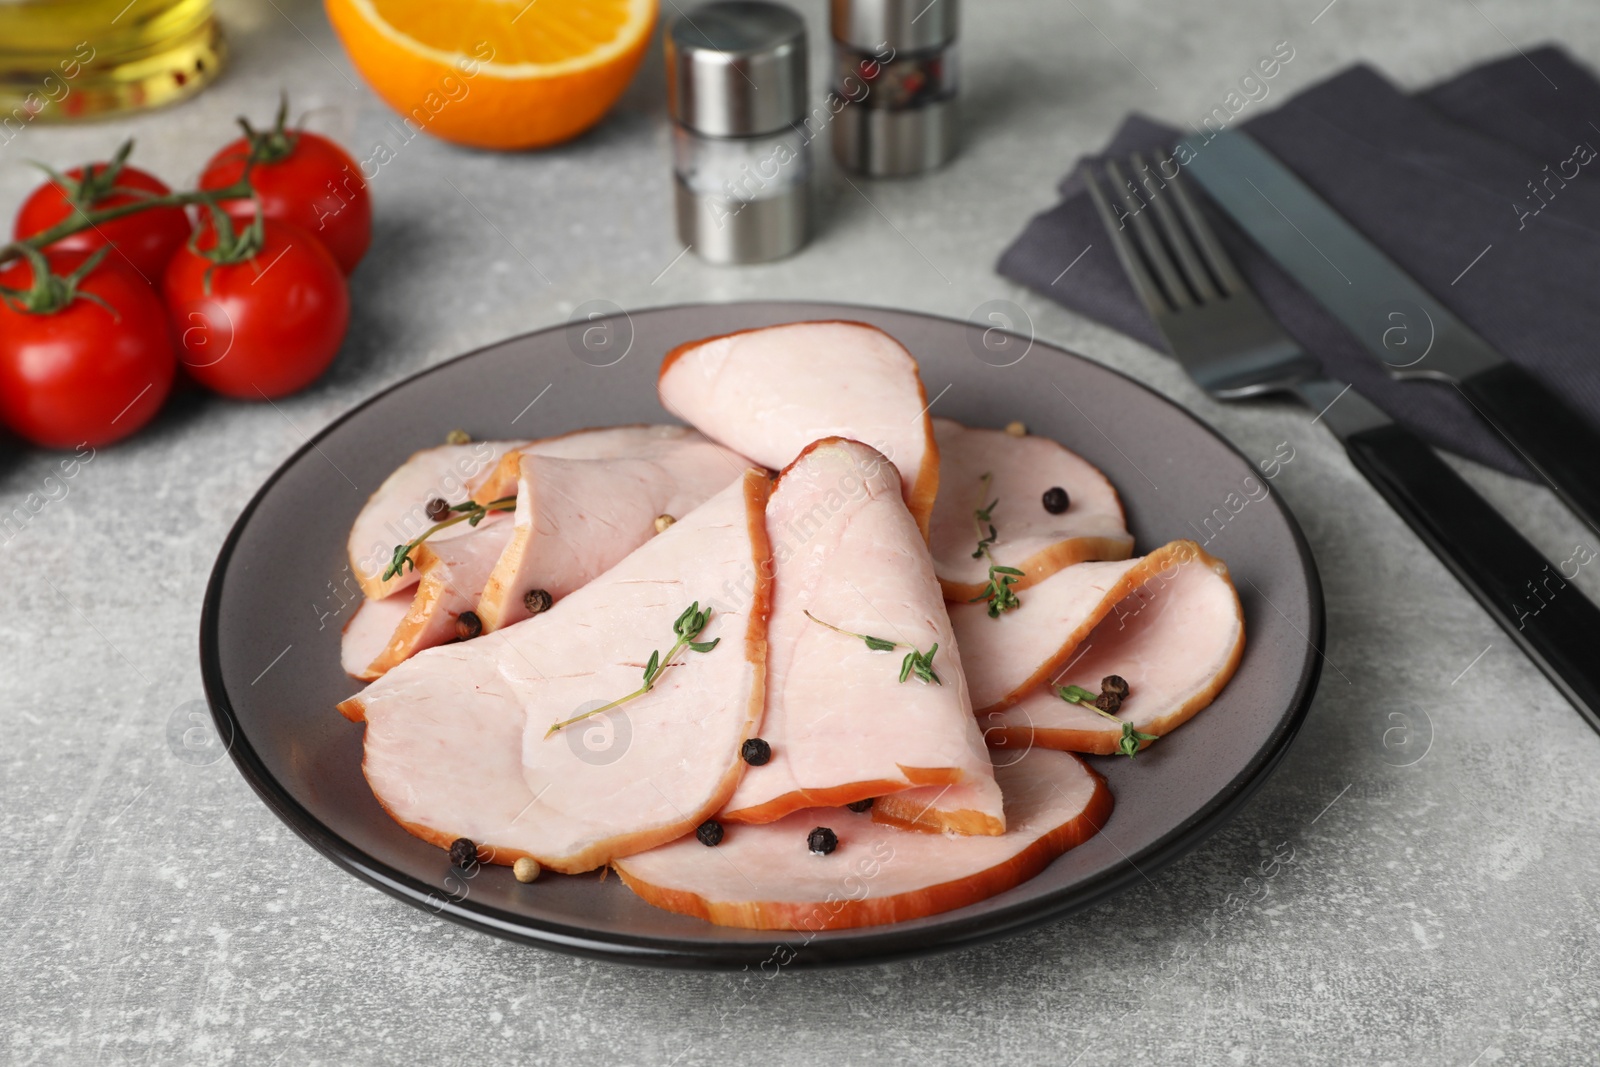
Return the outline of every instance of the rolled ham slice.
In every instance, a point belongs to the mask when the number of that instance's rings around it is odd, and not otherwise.
[[[1189,561],[1199,561],[1203,568],[1215,567],[1225,577],[1227,568],[1190,541],[1175,541],[1137,559],[1076,564],[1056,573],[1023,593],[1020,606],[991,619],[984,602],[950,605],[950,615],[965,666],[975,708],[981,714],[1007,708],[1044,683],[1054,681],[1071,660],[1088,634],[1110,614],[1126,615],[1135,610],[1137,591],[1148,582],[1168,580]]]
[[[797,323],[744,331],[685,344],[666,354],[657,388],[664,408],[714,439],[775,470],[788,465],[813,441],[836,435],[863,442],[889,457],[899,471],[905,501],[925,539],[939,483],[939,455],[927,412],[929,404],[913,357],[893,338],[875,327],[853,322],[824,321]]]
[[[347,633],[342,656],[347,672],[363,680],[375,679],[420,651],[455,640],[457,619],[464,612],[474,610],[489,576],[512,538],[513,524],[508,513],[490,513],[475,528],[462,524],[469,532],[458,537],[427,541],[412,552],[420,578],[406,611],[397,620],[377,654],[361,663],[359,648],[367,642],[366,632]]]
[[[689,430],[657,442],[639,458],[574,459],[531,453],[520,454],[514,527],[501,555],[481,585],[476,610],[486,631],[496,630],[531,616],[523,600],[530,590],[543,589],[555,599],[561,599],[605,571],[656,534],[656,517],[686,515],[748,470],[749,461]]]
[[[764,472],[752,471],[604,574],[532,620],[470,641],[432,648],[405,662],[338,707],[349,718],[366,721],[364,773],[381,806],[409,832],[445,848],[459,836],[473,840],[491,862],[508,863],[527,855],[556,872],[579,873],[679,837],[724,806],[743,768],[739,747],[754,731],[763,707],[770,562],[763,512],[770,484]],[[695,600],[714,612],[698,640],[721,642],[707,653],[682,651],[649,692],[613,711],[546,736],[548,726],[636,690],[649,653],[671,647],[673,621]]]
[[[1031,435],[1016,437],[999,430],[970,428],[948,419],[932,419],[941,465],[939,493],[932,512],[931,543],[937,573],[948,600],[963,603],[981,595],[988,581],[988,559],[972,557],[980,536],[987,536],[987,523],[981,533],[973,512],[994,502],[991,517],[999,538],[990,549],[996,563],[1024,571],[1012,589],[1023,590],[1065,567],[1084,561],[1126,560],[1134,547],[1116,490],[1098,469],[1051,439]],[[1061,515],[1051,514],[1041,504],[1044,493],[1055,486],[1067,491],[1070,506]]]
[[[614,865],[626,884],[650,904],[727,926],[816,932],[905,921],[969,905],[1012,888],[1039,873],[1057,857],[1096,834],[1109,818],[1114,803],[1102,777],[1069,754],[1039,750],[995,772],[1005,796],[1006,834],[972,838],[904,832],[841,808],[802,809],[773,824],[728,826],[721,844],[709,849],[693,836],[620,860]],[[829,855],[814,855],[807,848],[808,833],[818,826],[834,830],[839,846]]]
[[[453,503],[466,499],[469,483],[493,469],[504,454],[526,445],[526,441],[488,441],[435,447],[416,452],[377,488],[353,522],[347,545],[351,569],[366,596],[376,601],[418,583],[421,573],[410,568],[386,581],[382,578],[397,545],[410,541],[434,524],[425,512],[428,501],[437,498]],[[464,522],[439,532],[430,541],[460,537],[469,529]]]
[[[769,763],[748,768],[724,814],[730,821],[767,822],[806,807],[841,805],[920,785],[971,784],[965,808],[931,808],[925,820],[939,828],[994,835],[1004,831],[1003,807],[986,748],[977,727],[945,607],[926,546],[901,497],[899,473],[883,455],[859,442],[830,438],[812,444],[779,477],[767,507],[766,521],[775,559],[773,610],[768,632],[768,695],[762,735],[773,751]],[[942,684],[899,678],[908,648],[925,651],[938,644],[932,665]],[[859,638],[840,633],[824,624],[906,645],[893,651],[873,651]]]
[[[1053,686],[1072,684],[1096,693],[1106,675],[1119,675],[1130,685],[1117,715],[1140,732],[1160,738],[1209,705],[1234,674],[1244,648],[1244,629],[1239,599],[1224,565],[1196,549],[1196,554],[1157,573],[1128,594],[1083,640],[1068,666],[1052,681],[1006,710],[981,716],[989,743],[1012,750],[1033,746],[1099,754],[1117,753],[1122,727],[1087,708],[1060,700]]]
[[[635,424],[580,430],[527,443],[518,449],[504,453],[495,464],[468,484],[470,498],[482,505],[517,493],[521,456],[529,454],[576,460],[651,459],[666,455],[682,447],[706,443],[706,437],[692,428],[661,424]],[[736,456],[730,466],[728,484],[754,463],[742,456]]]

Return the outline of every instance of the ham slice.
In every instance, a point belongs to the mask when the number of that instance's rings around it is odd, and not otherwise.
[[[341,666],[348,675],[366,680],[377,676],[367,674],[369,666],[381,655],[395,631],[410,610],[413,598],[403,593],[380,600],[363,599],[344,627],[341,636]]]
[[[482,585],[476,610],[486,630],[495,630],[530,617],[523,598],[532,589],[543,589],[559,600],[605,571],[656,534],[655,521],[659,515],[686,515],[748,470],[749,461],[689,430],[655,443],[638,458],[571,459],[526,452],[520,455],[514,528],[500,558]]]
[[[682,345],[666,354],[657,387],[663,407],[707,435],[775,470],[788,465],[813,441],[835,435],[868,443],[896,463],[905,500],[925,539],[939,481],[939,454],[927,413],[928,402],[914,359],[895,339],[875,327],[853,322],[822,321],[797,323],[744,331]]]
[[[347,672],[363,680],[375,679],[418,652],[456,639],[456,621],[463,612],[474,609],[491,572],[512,538],[513,525],[509,514],[491,512],[475,528],[461,524],[470,532],[453,538],[427,540],[413,552],[420,578],[407,610],[397,620],[378,653],[362,663],[358,647],[366,644],[367,633],[348,634],[342,656]]]
[[[1108,614],[1132,612],[1135,601],[1123,602],[1148,582],[1169,580],[1187,562],[1197,560],[1226,576],[1226,568],[1191,541],[1175,541],[1137,559],[1078,564],[1059,571],[1022,594],[1020,606],[991,619],[985,603],[950,605],[950,615],[966,670],[974,706],[980,715],[1011,706],[1044,683],[1051,681],[1066,667],[1085,638]]]
[[[636,424],[585,429],[535,441],[502,455],[500,460],[467,485],[471,499],[484,505],[516,493],[522,455],[532,454],[572,460],[652,459],[668,455],[681,447],[706,443],[704,435],[688,427],[660,424]],[[731,453],[732,459],[725,485],[741,475],[753,462]]]
[[[995,772],[1005,796],[1006,834],[972,838],[904,832],[841,808],[809,808],[763,826],[728,826],[722,844],[709,849],[692,836],[618,861],[615,866],[625,883],[650,904],[722,925],[758,929],[822,931],[905,921],[962,907],[1008,890],[1039,873],[1057,857],[1096,834],[1110,816],[1113,800],[1102,778],[1073,756],[1041,749]],[[814,855],[807,848],[808,833],[819,825],[834,830],[839,846],[829,855]]]
[[[550,869],[575,874],[675,839],[723,807],[744,767],[738,750],[760,720],[764,694],[770,555],[763,518],[770,481],[760,470],[749,473],[592,582],[533,619],[468,642],[439,646],[408,660],[338,707],[349,718],[366,721],[364,773],[381,806],[408,831],[439,846],[467,836],[498,864],[529,855]],[[713,611],[699,641],[721,640],[707,653],[681,652],[649,692],[615,710],[545,737],[548,726],[637,689],[649,651],[671,647],[673,622],[695,600]]]
[[[410,569],[387,580],[382,579],[397,545],[408,542],[434,524],[426,515],[426,504],[435,497],[456,503],[466,498],[469,482],[493,469],[503,455],[528,443],[521,441],[488,441],[444,446],[417,451],[377,488],[353,522],[347,545],[351,569],[366,596],[377,601],[419,582],[420,572]],[[461,536],[469,529],[464,523],[445,529],[431,539],[441,540]]]
[[[1196,554],[1159,572],[1133,590],[1085,637],[1070,663],[1053,681],[1098,692],[1103,677],[1119,674],[1130,687],[1117,715],[1140,732],[1160,737],[1181,725],[1210,703],[1232,677],[1244,648],[1244,629],[1239,600],[1224,565],[1195,548]],[[1006,710],[982,716],[989,743],[1009,749],[1033,746],[1099,754],[1117,753],[1122,728],[1088,708],[1063,701],[1046,685]]]
[[[939,828],[990,834],[1004,832],[1003,808],[987,751],[974,718],[946,610],[926,546],[900,494],[901,478],[892,464],[874,449],[854,441],[831,438],[813,443],[778,478],[765,517],[775,559],[773,610],[768,633],[768,696],[762,736],[772,748],[771,762],[748,769],[724,812],[730,821],[767,822],[806,807],[841,805],[920,785],[971,783],[967,808],[931,808],[924,820]],[[943,684],[901,679],[902,662],[909,648],[924,651],[937,644],[932,667]],[[824,624],[906,645],[892,651],[872,651],[861,638],[841,634]]]
[[[995,562],[1024,571],[1012,588],[1023,590],[1065,567],[1084,561],[1123,560],[1134,548],[1116,490],[1098,469],[1051,439],[1035,436],[1014,437],[1004,431],[966,427],[949,419],[932,419],[941,462],[940,489],[933,511],[930,541],[937,571],[947,599],[963,603],[981,595],[988,580],[988,559],[972,557],[980,534],[973,510],[996,503],[990,515],[999,537],[991,549]],[[1066,490],[1070,505],[1062,515],[1051,514],[1042,505],[1043,494],[1054,486]],[[986,489],[982,477],[991,476]]]

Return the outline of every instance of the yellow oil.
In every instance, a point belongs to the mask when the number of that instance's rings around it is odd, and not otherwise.
[[[166,104],[190,95],[216,76],[225,58],[225,45],[213,12],[212,0],[0,0],[0,145],[7,142],[30,123],[68,120]]]

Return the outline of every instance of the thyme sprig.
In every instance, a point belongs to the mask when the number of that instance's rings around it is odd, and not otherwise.
[[[939,648],[937,641],[925,652],[918,651],[914,646],[874,636],[846,630],[818,618],[807,610],[803,613],[814,622],[843,635],[862,640],[870,650],[887,652],[902,648],[910,649],[902,661],[899,677],[901,684],[913,676],[923,683],[943,685],[933,666],[933,659]]]
[[[1025,574],[1021,569],[999,565],[992,555],[991,547],[999,539],[992,517],[992,512],[999,502],[997,498],[984,506],[983,501],[988,498],[992,475],[986,472],[981,478],[981,487],[978,503],[973,512],[978,536],[977,548],[972,554],[973,559],[988,558],[988,581],[982,593],[968,602],[988,601],[988,616],[996,619],[1005,611],[1019,607],[1022,603],[1011,587]]]
[[[465,522],[475,527],[491,512],[513,510],[517,501],[514,496],[500,498],[485,504],[480,504],[470,499],[460,503],[447,505],[449,511],[455,513],[450,517],[437,522],[411,541],[395,547],[391,560],[379,580],[386,581],[403,573],[406,565],[415,571],[416,565],[411,553],[433,535],[446,528]]]
[[[664,655],[653,649],[643,671],[643,683],[637,690],[594,709],[554,724],[547,730],[546,739],[565,727],[611,710],[651,691],[667,668],[674,665],[675,656],[685,648],[697,653],[710,653],[720,642],[720,637],[707,642],[694,641],[709,623],[712,613],[711,607],[701,610],[697,600],[683,611],[673,624],[676,641]]]
[[[1064,701],[1085,706],[1122,727],[1122,732],[1117,751],[1130,758],[1135,757],[1140,747],[1141,742],[1157,740],[1157,736],[1136,731],[1132,723],[1122,720],[1116,715],[1100,708],[1096,705],[1097,695],[1075,684],[1056,687],[1056,695]]]

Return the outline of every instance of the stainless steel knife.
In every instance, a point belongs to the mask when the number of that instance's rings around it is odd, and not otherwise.
[[[1521,367],[1509,362],[1366,238],[1284,164],[1246,134],[1227,129],[1206,141],[1187,141],[1177,156],[1185,171],[1267,253],[1359,339],[1395,378],[1431,378],[1449,382],[1593,530],[1600,531],[1600,432]]]

